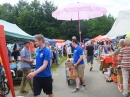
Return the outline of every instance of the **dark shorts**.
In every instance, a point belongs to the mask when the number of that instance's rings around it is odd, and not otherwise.
[[[47,95],[53,94],[52,93],[52,77],[45,77],[47,78],[39,77],[35,76],[33,79],[34,95],[35,96],[36,96],[40,95],[42,88],[43,90],[43,92]]]
[[[89,63],[93,64],[93,56],[87,56],[87,63]]]

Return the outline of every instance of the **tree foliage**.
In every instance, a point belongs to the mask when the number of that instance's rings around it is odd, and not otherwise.
[[[46,0],[45,2],[41,4],[39,0],[34,0],[30,3],[24,0],[20,0],[16,5],[12,5],[8,3],[6,3],[2,5],[0,5],[0,19],[5,20],[9,22],[17,24],[19,27],[29,34],[33,35],[38,34],[42,34],[46,37],[52,38],[67,39],[71,39],[71,37],[75,35],[79,40],[78,22],[79,21],[61,21],[57,20],[52,17],[52,12],[56,10],[58,7],[53,4],[55,3]],[[107,16],[105,16],[98,18],[90,20],[87,20],[81,21],[81,26],[82,38],[87,38],[85,37],[92,38],[101,34],[101,35],[105,35],[111,28],[115,20],[114,17],[113,18],[110,14]]]

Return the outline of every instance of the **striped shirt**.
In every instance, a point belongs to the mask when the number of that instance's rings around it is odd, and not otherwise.
[[[130,68],[130,46],[126,46],[120,50],[119,56],[121,60],[121,67],[124,68],[128,68],[126,69]]]

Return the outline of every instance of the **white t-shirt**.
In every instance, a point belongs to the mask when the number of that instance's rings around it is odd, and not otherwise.
[[[67,54],[71,54],[71,47],[67,47]]]

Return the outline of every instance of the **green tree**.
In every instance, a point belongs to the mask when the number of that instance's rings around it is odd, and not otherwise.
[[[45,1],[45,2],[41,4],[39,0],[34,0],[30,3],[24,0],[19,0],[19,1],[16,5],[12,5],[8,3],[7,3],[0,5],[0,19],[5,20],[9,22],[17,24],[19,27],[29,34],[33,35],[38,34],[43,34],[45,37],[63,39],[71,39],[72,36],[76,36],[79,41],[78,21],[63,21],[57,20],[52,17],[52,12],[54,12],[58,8],[53,2],[46,0]],[[103,16],[99,18],[89,20],[81,21],[81,26],[80,24],[82,35],[82,39],[87,38],[85,37],[91,38],[95,37],[98,35],[105,35],[111,28],[115,20],[110,14],[107,16]]]
[[[84,28],[83,33],[84,35],[82,36],[89,36],[87,37],[91,38],[95,37],[99,35],[104,35],[108,33],[112,26],[114,22],[114,18],[112,17],[111,16],[111,15],[107,16],[104,16],[97,18],[86,21],[81,22],[84,23],[82,24],[87,26],[85,27]]]
[[[0,5],[0,19],[2,19],[12,23],[17,23],[17,21],[15,15],[14,15],[16,12],[15,8],[10,4],[8,3],[4,3],[6,4]]]

